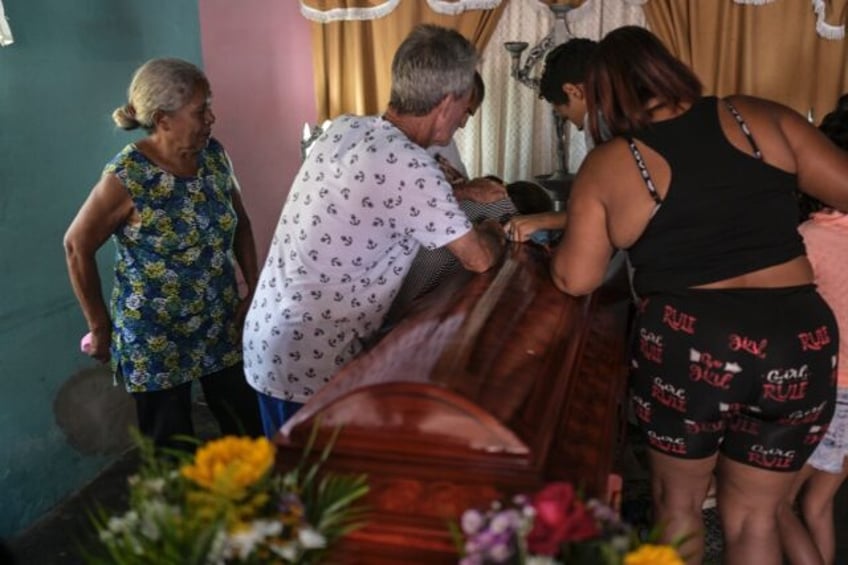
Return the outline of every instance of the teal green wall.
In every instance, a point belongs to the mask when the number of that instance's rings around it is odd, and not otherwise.
[[[149,57],[174,56],[201,63],[197,0],[7,0],[3,3],[16,43],[0,49],[0,537],[12,537],[95,476],[115,455],[86,455],[72,447],[56,422],[53,404],[58,391],[71,376],[96,365],[78,352],[79,337],[87,331],[67,278],[61,237],[108,159],[134,136],[116,130],[109,115],[123,101],[132,71]],[[110,242],[99,254],[101,272],[108,291],[113,249]]]

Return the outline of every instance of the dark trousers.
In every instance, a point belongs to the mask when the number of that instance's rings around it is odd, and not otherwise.
[[[242,363],[237,364],[199,379],[207,403],[223,435],[245,435],[253,437],[263,437],[263,428],[255,391],[246,383]],[[157,447],[187,447],[173,436],[195,436],[191,405],[192,381],[169,389],[132,394],[136,404],[139,430],[143,435],[152,439]]]

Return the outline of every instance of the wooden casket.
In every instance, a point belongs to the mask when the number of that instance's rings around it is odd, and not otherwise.
[[[366,503],[372,511],[367,526],[351,534],[336,553],[332,563],[390,564],[423,563],[457,563],[457,554],[447,526],[470,507],[486,508],[492,501],[520,493],[531,493],[550,480],[570,480],[591,496],[605,497],[615,454],[625,386],[625,348],[630,298],[623,268],[590,297],[575,298],[560,293],[549,280],[547,251],[536,246],[515,244],[499,267],[483,274],[459,273],[415,303],[408,314],[376,343],[349,364],[296,414],[276,437],[281,468],[299,459],[315,423],[319,426],[318,446],[328,441],[336,427],[342,428],[325,469],[368,474],[370,490]]]

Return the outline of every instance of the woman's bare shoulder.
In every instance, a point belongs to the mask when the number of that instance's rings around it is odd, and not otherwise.
[[[623,159],[631,154],[629,149],[628,140],[623,137],[616,137],[594,147],[586,156],[578,172],[586,171],[595,174],[601,174],[609,171],[610,167],[620,165]]]
[[[770,118],[776,120],[786,117],[800,117],[799,113],[791,108],[779,102],[755,96],[739,94],[734,94],[723,99],[729,102],[745,117],[749,116],[759,118]]]

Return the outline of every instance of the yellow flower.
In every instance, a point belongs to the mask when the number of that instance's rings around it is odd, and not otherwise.
[[[145,265],[144,270],[145,274],[150,277],[155,279],[162,278],[166,271],[165,265],[163,261],[155,261]]]
[[[270,470],[274,462],[274,445],[264,437],[255,439],[245,437],[227,436],[220,439],[211,441],[197,451],[193,464],[181,467],[181,474],[198,485],[230,500],[238,500],[244,497],[248,488],[260,481]]]
[[[162,335],[154,335],[147,338],[147,343],[150,348],[152,352],[160,352],[164,351],[168,344],[168,341],[166,337]]]
[[[660,545],[646,544],[641,546],[636,550],[629,553],[625,556],[624,565],[684,565],[683,561],[677,552],[673,547],[666,545]]]
[[[233,227],[234,223],[234,217],[230,215],[223,215],[218,218],[218,222],[221,227],[225,230],[229,230]]]

